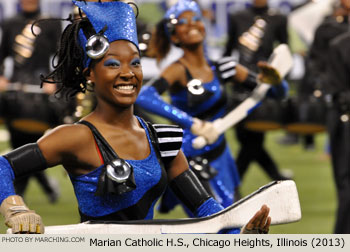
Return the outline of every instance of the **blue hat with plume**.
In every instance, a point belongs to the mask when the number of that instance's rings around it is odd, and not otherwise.
[[[114,41],[119,40],[126,40],[132,42],[139,50],[138,44],[135,13],[132,7],[126,3],[117,1],[107,2],[94,2],[76,1],[74,0],[73,3],[82,10],[92,25],[96,33],[95,35],[101,35],[98,37],[103,37],[106,41],[107,46]],[[88,52],[89,39],[91,39],[94,35],[87,38],[82,29],[79,30],[79,43],[86,53],[85,66],[86,68],[90,63],[92,58],[98,58],[103,57],[104,53],[100,54],[96,57],[92,57]]]

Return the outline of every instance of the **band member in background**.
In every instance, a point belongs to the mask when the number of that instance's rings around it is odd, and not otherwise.
[[[184,128],[184,137],[182,149],[188,160],[191,167],[197,174],[207,189],[225,207],[231,205],[236,200],[234,194],[240,184],[240,180],[233,157],[226,141],[224,134],[218,134],[212,122],[225,115],[227,107],[227,99],[221,79],[233,79],[251,87],[256,85],[256,75],[235,62],[223,60],[222,65],[215,65],[207,57],[205,49],[205,30],[200,9],[195,1],[180,0],[167,11],[163,19],[158,23],[155,31],[152,36],[150,43],[149,53],[154,52],[154,56],[159,61],[166,57],[172,44],[183,50],[183,56],[164,70],[158,79],[154,80],[143,88],[136,103],[144,109],[164,117]],[[273,71],[264,71],[272,68],[265,63],[261,63],[262,78],[266,78],[267,83],[277,84],[271,90],[276,96],[284,96],[287,91],[287,84],[278,78]],[[169,196],[170,200],[164,196],[160,210],[165,211],[172,209],[176,203],[176,199]],[[208,144],[200,149],[195,149],[192,145],[192,140],[198,136],[202,136],[206,139]],[[167,103],[159,96],[167,90],[170,92],[171,104]],[[172,195],[169,191],[166,195]],[[279,85],[282,81],[283,85]]]
[[[4,215],[6,224],[15,232],[44,233],[44,227],[40,216],[25,206],[21,197],[15,194],[13,187],[9,186],[14,178],[61,164],[68,172],[72,182],[78,202],[81,221],[95,220],[108,221],[118,221],[152,219],[154,206],[169,183],[175,193],[195,215],[201,217],[210,215],[224,208],[208,194],[192,171],[188,169],[188,162],[180,149],[182,142],[182,130],[176,125],[153,125],[134,115],[133,107],[142,85],[143,75],[140,63],[140,52],[138,46],[135,13],[130,5],[120,1],[93,2],[81,1],[73,1],[86,14],[86,18],[71,21],[62,34],[58,54],[58,63],[54,71],[42,80],[62,84],[60,91],[69,96],[85,91],[88,85],[94,89],[97,101],[96,108],[78,123],[59,126],[42,137],[37,143],[27,144],[7,154],[0,158],[0,212]],[[267,233],[272,218],[268,217],[269,208],[264,205],[241,232]]]
[[[298,91],[299,103],[306,101],[306,105],[310,97],[315,100],[324,101],[324,95],[322,86],[327,77],[328,53],[331,40],[341,34],[347,31],[349,22],[348,17],[348,11],[349,0],[338,0],[334,2],[334,8],[332,12],[329,16],[326,16],[322,23],[317,28],[314,35],[314,39],[305,58],[305,74],[299,86],[298,84]],[[312,135],[306,135],[304,145],[313,147],[313,140]]]
[[[228,38],[225,49],[224,56],[228,56],[232,54],[233,50],[237,50],[239,54],[239,63],[253,71],[257,70],[256,63],[261,60],[266,61],[271,54],[274,48],[276,42],[281,43],[288,43],[287,24],[287,20],[286,16],[280,14],[268,7],[268,0],[252,0],[252,6],[244,10],[232,14],[229,21]],[[239,173],[242,180],[251,162],[256,161],[268,175],[272,180],[278,180],[291,179],[281,174],[276,163],[270,155],[264,146],[264,141],[265,133],[263,132],[249,130],[245,128],[244,123],[240,123],[235,128],[237,138],[240,144],[240,148],[236,162]],[[237,100],[231,105],[232,107],[246,98],[249,94],[251,90],[243,85],[233,85],[233,92],[234,96],[231,100]]]
[[[328,53],[331,40],[339,35],[344,33],[348,31],[349,25],[348,14],[349,16],[350,9],[349,4],[350,6],[349,0],[338,0],[338,3],[331,15],[327,16],[317,29],[316,29],[313,42],[309,50],[307,57],[307,73],[307,80],[301,88],[308,89],[308,92],[318,89],[322,89],[323,83],[325,83],[327,79],[327,71],[326,71],[329,59],[328,58]]]
[[[350,0],[341,0],[344,11],[343,14],[344,20],[348,20],[347,23],[348,30],[328,42],[327,47],[327,51],[323,52],[327,55],[326,60],[326,76],[323,75],[322,83],[323,91],[332,98],[327,117],[328,131],[330,139],[330,145],[332,165],[337,193],[338,206],[334,233],[339,234],[350,234],[350,197],[349,193],[350,189],[350,57]],[[338,26],[346,27],[346,25],[339,23]],[[333,30],[329,33],[337,31],[336,26]]]
[[[5,119],[7,128],[10,134],[11,147],[15,149],[25,144],[37,141],[49,127],[49,121],[58,121],[58,116],[51,107],[48,101],[49,94],[53,94],[56,89],[54,85],[43,85],[43,91],[40,90],[40,74],[48,74],[50,67],[50,57],[54,55],[57,47],[57,43],[61,29],[61,25],[59,21],[54,21],[44,24],[40,23],[33,26],[34,35],[32,32],[32,25],[34,21],[42,16],[40,10],[40,0],[20,0],[20,13],[14,17],[4,21],[1,25],[2,33],[2,38],[0,48],[0,90],[4,92],[2,96],[1,107],[2,115]],[[36,173],[15,180],[15,186],[17,194],[24,195],[30,177],[35,177],[52,203],[57,201],[59,194],[59,188],[57,183],[53,178],[49,178],[42,170]],[[11,57],[13,61],[12,75],[9,81],[4,75],[4,62],[6,57]],[[28,123],[20,123],[19,119],[31,120],[33,116],[37,118],[42,116],[44,126]],[[38,90],[39,93],[31,93],[30,89]]]

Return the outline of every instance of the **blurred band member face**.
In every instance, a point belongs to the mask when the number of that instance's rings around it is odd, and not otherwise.
[[[350,10],[350,0],[341,0],[341,2],[342,6],[348,10]]]
[[[253,0],[253,5],[256,7],[265,7],[267,4],[268,0]]]
[[[38,10],[39,6],[39,1],[41,0],[20,0],[20,4],[21,8],[24,12],[33,12],[37,10]]]
[[[172,39],[175,44],[179,43],[183,45],[190,45],[199,44],[203,42],[205,37],[205,29],[204,24],[201,20],[201,17],[199,16],[195,13],[191,11],[184,11],[178,18],[178,23],[175,28],[175,31],[176,35],[172,36]]]

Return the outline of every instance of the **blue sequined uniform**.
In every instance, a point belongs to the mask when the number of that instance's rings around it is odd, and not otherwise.
[[[201,149],[194,149],[192,146],[192,140],[198,136],[192,134],[189,128],[184,128],[184,133],[182,149],[186,157],[192,157],[202,155],[220,148],[221,145],[226,144],[219,155],[210,161],[210,165],[218,171],[218,173],[210,182],[214,194],[217,201],[225,207],[231,205],[234,201],[234,189],[239,186],[240,182],[239,175],[233,158],[228,147],[225,142],[224,134],[221,135],[216,142]],[[193,117],[204,118],[200,115],[205,114],[205,120],[209,121],[213,121],[216,119],[224,116],[226,109],[226,105],[225,101],[220,107],[215,106],[221,101],[225,99],[224,89],[215,75],[213,80],[207,83],[202,84],[203,88],[211,92],[212,94],[210,98],[202,102],[191,107],[187,105],[189,102],[188,91],[185,87],[180,91],[175,93],[171,92],[171,97],[172,105],[187,113]],[[212,115],[208,118],[211,113]]]
[[[111,219],[115,220],[136,219],[152,219],[154,205],[166,187],[167,181],[166,175],[164,169],[162,169],[159,163],[153,146],[150,139],[149,132],[145,128],[151,152],[150,155],[146,158],[142,160],[125,160],[133,166],[136,185],[137,185],[136,189],[121,195],[115,195],[95,196],[98,181],[103,165],[87,174],[79,176],[70,176],[78,202],[79,208],[81,215],[85,215],[94,218],[86,218],[89,219],[94,219],[97,217],[112,215]],[[143,127],[146,128],[142,121],[140,121]]]

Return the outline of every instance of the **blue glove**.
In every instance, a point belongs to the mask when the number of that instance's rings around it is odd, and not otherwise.
[[[198,217],[204,217],[209,216],[218,212],[219,212],[224,209],[222,205],[220,205],[217,201],[212,198],[210,198],[206,201],[196,210],[195,215]],[[220,231],[219,233],[222,234],[238,234],[240,233],[240,229],[238,228],[234,228],[232,229],[225,229]]]
[[[275,85],[270,88],[267,93],[267,97],[277,99],[282,99],[286,97],[287,97],[289,90],[289,86],[287,81],[283,79],[280,85]]]
[[[0,156],[0,204],[1,204],[3,200],[7,198],[8,196],[15,195],[15,192],[13,184],[14,176],[15,178],[14,173],[12,168],[7,160],[7,159],[2,156]]]

